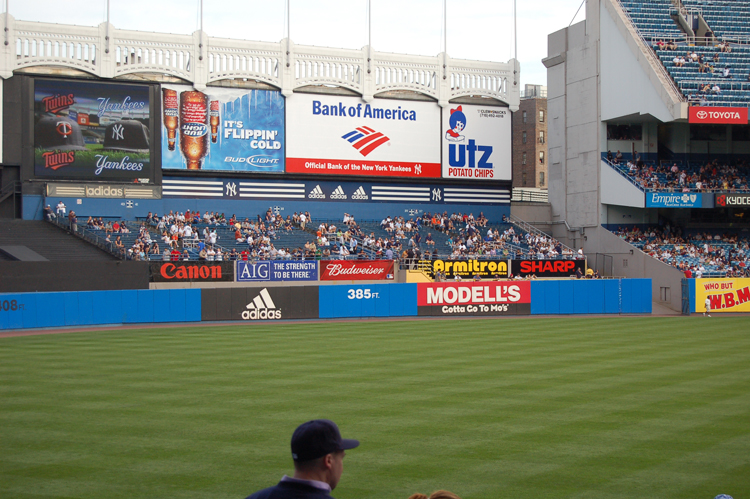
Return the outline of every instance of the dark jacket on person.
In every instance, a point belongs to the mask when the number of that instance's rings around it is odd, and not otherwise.
[[[309,485],[297,483],[289,481],[281,481],[276,485],[257,492],[248,497],[247,499],[334,499],[327,492]]]

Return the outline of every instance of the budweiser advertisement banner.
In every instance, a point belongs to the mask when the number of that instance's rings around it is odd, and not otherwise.
[[[148,183],[152,177],[151,157],[150,88],[144,85],[115,84],[81,81],[40,79],[34,79],[34,169],[36,177],[99,180],[122,180],[132,182]]]
[[[418,294],[417,303],[419,316],[508,315],[530,315],[530,281],[499,281],[498,282],[476,283],[471,282],[463,283],[421,283],[417,285]]]
[[[420,268],[425,269],[430,276],[434,278],[438,272],[445,275],[446,279],[452,280],[459,276],[462,279],[471,279],[477,276],[483,279],[508,278],[508,264],[507,260],[479,260],[475,259],[463,260],[439,260],[426,260],[420,261]]]
[[[586,268],[585,260],[511,260],[511,273],[514,275],[519,275],[523,277],[531,275],[538,277],[569,277],[575,274],[577,269],[583,274],[585,274]]]
[[[739,124],[744,125],[748,124],[748,108],[732,107],[702,107],[694,106],[689,108],[689,123],[694,124]]]
[[[234,263],[230,261],[228,262],[202,262],[177,261],[173,262],[151,262],[149,266],[150,270],[150,280],[153,282],[214,282],[221,281],[232,282],[234,279]]]
[[[192,87],[176,85],[162,85],[162,169],[175,169],[284,173],[285,128],[284,123],[285,105],[283,97],[279,91],[257,90],[242,90],[211,87],[204,92],[193,91]],[[221,196],[221,187],[217,191]]]
[[[750,279],[746,278],[729,279],[725,278],[705,278],[701,279],[695,279],[695,300],[695,312],[702,312],[706,311],[706,299],[708,299],[710,304],[711,312],[750,312]]]
[[[394,262],[391,260],[371,260],[357,261],[337,260],[335,261],[327,261],[321,262],[320,277],[321,280],[340,280],[344,281],[361,280],[380,280],[393,279],[394,269]]]

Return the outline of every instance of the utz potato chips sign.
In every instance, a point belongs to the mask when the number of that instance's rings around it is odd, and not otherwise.
[[[708,298],[710,305],[710,313],[719,312],[750,312],[750,279],[746,278],[731,279],[719,278],[714,279],[706,278],[704,279],[695,279],[696,293],[696,312],[702,312],[706,311],[706,299]]]
[[[203,92],[195,91],[191,87],[176,85],[162,85],[162,168],[222,171],[245,171],[275,173],[284,173],[285,127],[284,123],[285,107],[284,98],[279,91],[225,89],[212,87]]]
[[[36,177],[87,179],[123,180],[148,182],[151,177],[150,110],[149,90],[147,86],[56,80],[36,79],[34,83],[34,164]]]

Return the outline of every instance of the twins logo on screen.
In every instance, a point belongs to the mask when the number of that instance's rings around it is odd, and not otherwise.
[[[449,124],[451,128],[447,130],[445,136],[446,140],[453,142],[464,142],[466,137],[460,134],[466,127],[466,117],[462,111],[462,107],[460,105],[458,108],[450,110],[451,116],[450,114]]]
[[[389,138],[382,133],[378,132],[367,126],[361,126],[341,137],[346,140],[365,157],[381,145],[389,141]]]

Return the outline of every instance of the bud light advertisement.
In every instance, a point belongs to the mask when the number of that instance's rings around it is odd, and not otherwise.
[[[508,108],[500,107],[489,107],[470,105],[451,105],[443,109],[442,152],[443,156],[442,173],[444,178],[457,178],[463,180],[489,181],[498,180],[511,180],[511,114]]]
[[[116,84],[58,80],[36,79],[34,83],[34,123],[35,177],[108,180],[122,180],[147,183],[152,178],[151,163],[150,108],[149,87],[144,85]]]
[[[264,90],[242,90],[210,87],[205,92],[195,91],[192,87],[177,85],[162,85],[162,169],[284,173],[285,128],[284,124],[285,106],[284,99],[280,92]]]

